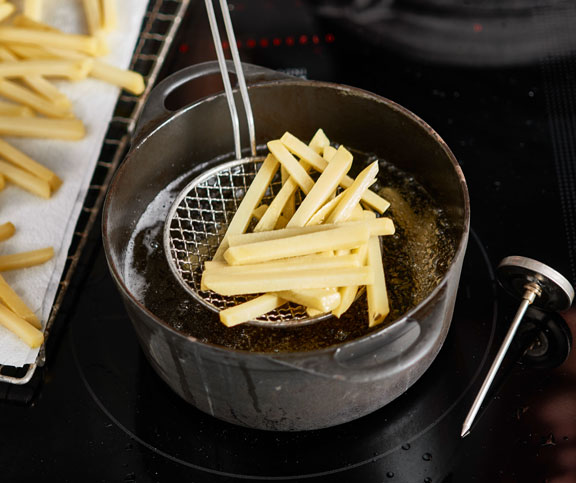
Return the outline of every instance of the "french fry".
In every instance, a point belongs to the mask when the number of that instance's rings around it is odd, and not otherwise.
[[[0,272],[30,267],[42,264],[50,260],[54,256],[54,251],[52,247],[48,247],[40,249],[6,255],[0,255]]]
[[[8,2],[0,4],[0,22],[4,20],[14,13],[15,9],[15,6],[11,3]]]
[[[88,75],[93,78],[97,79],[122,88],[133,94],[138,95],[144,91],[145,87],[145,81],[141,74],[130,70],[122,69],[97,59],[93,59],[92,67]],[[59,59],[78,60],[87,59],[87,56],[76,51],[53,48],[39,48],[35,46],[12,44],[9,47],[15,54],[22,58],[31,59],[39,59],[50,60]]]
[[[101,61],[95,60],[93,63],[92,69],[89,74],[92,77],[122,88],[133,94],[138,95],[144,91],[145,87],[145,83],[142,75],[134,71],[122,69]]]
[[[204,282],[208,288],[219,294],[227,296],[268,292],[277,292],[285,290],[293,290],[310,289],[351,285],[367,285],[373,283],[373,273],[369,267],[327,269],[320,272],[311,272],[304,270],[268,272],[263,275],[258,274],[242,275],[227,275],[223,277],[218,275],[206,274]]]
[[[318,209],[305,225],[307,226],[312,225],[316,225],[324,223],[330,214],[341,200],[345,192],[341,192],[341,193],[325,203],[322,207]]]
[[[340,303],[341,296],[337,289],[318,288],[320,289],[294,290],[276,292],[281,298],[293,303],[318,310],[323,313],[328,312],[337,307]]]
[[[274,140],[267,143],[268,148],[270,151],[286,169],[289,173],[291,178],[295,181],[306,195],[311,190],[314,185],[314,181],[308,174],[305,169],[284,146],[279,140]]]
[[[35,111],[46,116],[54,118],[63,118],[70,117],[71,113],[69,108],[60,106],[55,103],[49,101],[30,90],[10,80],[0,78],[0,95],[1,95],[13,101],[29,107]]]
[[[232,235],[245,232],[251,219],[253,211],[261,201],[269,185],[277,171],[279,164],[278,160],[274,156],[270,155],[266,157],[254,179],[243,198],[237,210],[228,226],[226,233],[222,241],[213,258],[215,260],[219,260],[228,246],[227,238]]]
[[[7,222],[0,225],[0,241],[3,241],[8,239],[13,236],[15,232],[15,228],[13,224],[11,222]]]
[[[0,305],[0,324],[12,332],[25,342],[30,348],[36,348],[42,345],[44,338],[42,332],[1,304]]]
[[[334,155],[336,154],[337,150],[335,147],[328,145],[330,146],[325,146],[322,156],[326,161],[330,162]]]
[[[59,30],[47,24],[42,22],[39,18],[35,18],[32,16],[25,14],[20,14],[15,16],[12,20],[12,25],[16,27],[45,31],[52,32],[59,32]]]
[[[54,119],[32,118],[13,118],[4,116],[0,116],[0,134],[12,136],[29,137],[68,140],[77,140],[82,139],[85,135],[85,128],[83,122],[77,119]]]
[[[40,321],[36,315],[17,294],[10,286],[0,274],[0,301],[14,313],[38,329],[42,328]]]
[[[285,167],[282,165],[282,187],[273,200],[268,211],[259,221],[254,230],[255,232],[264,231],[268,231],[277,228],[285,227],[295,211],[295,196],[298,186],[295,180],[290,177],[285,178],[288,173]],[[316,146],[316,149],[320,149],[328,140],[323,131],[319,129],[310,142],[310,146]],[[304,161],[299,162],[306,171],[309,167]],[[282,218],[282,212],[286,217],[286,223]]]
[[[34,91],[61,108],[68,110],[71,108],[71,103],[67,97],[59,91],[56,87],[43,77],[40,75],[34,74],[30,74],[23,77],[23,81]],[[4,47],[0,47],[0,60],[7,62],[19,62],[18,56],[12,51]]]
[[[250,264],[244,265],[227,265],[220,262],[205,262],[205,269],[204,273],[218,274],[222,276],[231,275],[242,275],[242,274],[274,272],[280,270],[290,271],[301,270],[317,271],[326,269],[347,268],[359,267],[361,263],[357,255],[348,254],[348,255],[337,257],[330,257],[319,255],[309,255],[287,258],[265,263]]]
[[[324,131],[320,127],[316,132],[309,143],[308,146],[313,150],[320,154],[325,150],[327,146],[330,146],[330,142],[329,138],[325,135]]]
[[[361,172],[350,186],[345,190],[341,200],[327,218],[326,223],[337,223],[347,220],[351,215],[354,210],[359,208],[359,202],[366,190],[375,182],[378,171],[378,162],[373,162]]]
[[[239,324],[252,320],[285,304],[287,301],[274,294],[264,294],[246,302],[220,311],[219,315],[221,322],[228,327],[232,327]]]
[[[326,312],[320,311],[322,310],[315,309],[311,307],[307,307],[306,310],[307,315],[310,317],[316,317],[324,314]]]
[[[355,227],[337,227],[332,230],[306,234],[230,247],[224,254],[225,260],[231,265],[241,265],[253,263],[261,263],[266,261],[299,256],[332,250],[351,248],[355,248],[366,242],[370,235],[370,230],[366,225]]]
[[[43,4],[43,0],[23,0],[23,14],[27,17],[33,20],[40,21],[42,17]]]
[[[338,307],[332,311],[333,315],[339,317],[348,310],[356,298],[358,293],[361,288],[360,286],[349,286],[345,287],[341,287],[339,290],[341,297],[341,301]],[[368,247],[368,243],[350,251],[357,256],[362,264],[366,264],[367,260]],[[367,219],[376,219],[375,213],[366,210],[362,215]]]
[[[287,132],[280,139],[288,150],[308,163],[318,172],[322,172],[329,163],[321,156],[296,137]],[[389,202],[372,191],[368,190],[361,199],[381,214],[384,213],[389,206]],[[342,179],[341,186],[347,189],[353,182],[353,178],[346,176]]]
[[[231,235],[228,243],[230,247],[258,242],[291,237],[341,228],[348,228],[352,230],[367,227],[370,232],[370,236],[384,236],[394,234],[395,230],[394,223],[390,218],[385,217],[381,217],[370,220],[358,221],[357,220],[334,224],[308,225],[304,227],[289,227],[282,229],[264,232],[256,232]]]
[[[67,53],[71,51],[62,50],[55,53],[54,49],[46,49],[45,47],[34,45],[10,44],[5,46],[5,49],[13,53],[17,58],[24,59],[52,60],[59,59],[64,59],[77,60],[83,58],[82,54],[74,52],[75,56],[62,55],[65,51]]]
[[[261,218],[268,208],[268,205],[264,204],[262,204],[253,210],[252,215],[252,216],[258,220],[261,219]]]
[[[56,191],[62,184],[61,179],[52,171],[34,160],[21,151],[2,139],[0,139],[0,157],[2,157],[13,164],[47,182],[50,187],[52,192]]]
[[[102,22],[102,26],[103,30],[108,32],[117,29],[117,9],[115,0],[101,0]]]
[[[39,75],[29,75],[24,77],[23,81],[33,90],[38,94],[53,104],[58,109],[62,109],[63,114],[59,117],[72,117],[72,110],[71,112],[72,105],[70,99],[48,80]]]
[[[296,190],[294,190],[287,200],[282,209],[282,215],[284,216],[289,220],[293,215],[295,211],[296,202],[296,198],[295,196]],[[286,167],[282,165],[281,168],[281,182],[283,186],[290,178],[290,175]]]
[[[367,262],[374,276],[373,284],[368,285],[366,289],[367,295],[369,323],[369,327],[375,326],[383,322],[389,312],[389,302],[386,288],[385,275],[381,255],[380,242],[377,237],[371,237],[368,244]]]
[[[0,63],[0,77],[6,78],[17,77],[25,77],[31,75],[40,75],[50,77],[66,78],[70,80],[80,80],[86,78],[88,74],[92,70],[93,62],[91,59],[76,60],[78,61],[60,60],[22,60],[9,62],[7,61]]]
[[[255,227],[253,232],[262,232],[272,230],[276,226],[284,208],[291,196],[293,196],[298,187],[297,183],[291,177],[288,178],[274,198],[266,211]]]
[[[34,115],[33,111],[29,107],[21,105],[8,102],[0,101],[0,116],[11,116],[30,117]]]
[[[38,45],[49,46],[77,51],[92,55],[102,55],[106,49],[98,37],[94,37],[77,34],[71,34],[58,31],[48,30],[42,30],[31,28],[0,26],[0,42],[12,43],[11,42],[29,45]]]
[[[350,168],[352,163],[353,157],[349,151],[341,145],[337,153],[322,173],[310,191],[300,205],[293,216],[288,223],[286,227],[291,227],[304,226],[313,215],[328,199]]]
[[[24,189],[40,197],[48,199],[51,195],[51,188],[48,182],[35,176],[32,174],[4,161],[0,160],[0,172],[7,180],[23,189]]]
[[[82,0],[83,9],[89,34],[93,36],[97,35],[101,32],[102,26],[101,9],[100,0]]]

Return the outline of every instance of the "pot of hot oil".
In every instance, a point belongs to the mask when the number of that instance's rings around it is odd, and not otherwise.
[[[122,297],[142,350],[157,373],[172,389],[193,406],[221,420],[256,429],[290,431],[319,429],[348,422],[381,408],[405,392],[426,371],[438,353],[449,330],[469,231],[469,201],[466,183],[454,155],[436,132],[416,115],[390,100],[353,87],[281,76],[261,68],[247,65],[246,69],[259,149],[265,154],[266,142],[279,138],[287,131],[306,141],[321,127],[333,142],[346,146],[354,155],[353,176],[376,159],[379,163],[378,181],[372,188],[392,203],[386,215],[394,220],[396,234],[382,239],[383,260],[391,310],[384,324],[368,328],[365,303],[361,297],[341,318],[330,317],[308,325],[282,328],[248,324],[225,328],[217,316],[184,291],[170,272],[162,244],[163,224],[176,194],[191,180],[220,163],[233,159],[232,130],[224,95],[219,93],[171,113],[158,108],[172,87],[214,69],[213,63],[195,65],[166,79],[150,99],[155,108],[145,111],[141,131],[114,177],[106,197],[103,218],[103,240],[110,271]]]

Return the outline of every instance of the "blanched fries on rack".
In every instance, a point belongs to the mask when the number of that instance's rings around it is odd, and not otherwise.
[[[80,82],[89,77],[117,86],[137,95],[144,91],[145,85],[141,74],[110,65],[98,58],[108,53],[107,33],[116,28],[116,0],[66,0],[72,9],[81,9],[86,19],[87,32],[67,33],[42,22],[43,0],[22,0],[18,3],[2,0],[0,4],[0,136],[9,136],[72,141],[83,139],[87,133],[84,122],[76,117],[72,103],[52,79],[62,82]],[[4,183],[14,185],[40,198],[51,198],[66,179],[62,179],[38,159],[34,159],[8,141],[0,138],[0,189],[4,188]],[[0,275],[0,324],[12,331],[31,347],[37,347],[43,343],[42,322]],[[0,255],[0,271],[21,269],[46,262],[54,256],[52,246],[24,252]],[[11,222],[0,223],[0,241],[10,238],[16,230]],[[20,225],[18,230],[28,230]]]
[[[378,170],[377,161],[368,166],[354,179],[347,176],[354,160],[352,154],[343,146],[333,147],[321,128],[307,145],[289,133],[268,143],[269,154],[253,181],[242,203],[240,212],[236,214],[213,260],[205,262],[201,286],[224,296],[260,294],[249,301],[221,311],[219,320],[229,327],[254,319],[289,302],[304,306],[310,317],[330,312],[338,318],[351,306],[361,287],[367,287],[368,323],[370,327],[380,324],[390,312],[378,237],[395,233],[391,218],[377,216],[368,206],[383,214],[390,204],[368,188],[376,181]],[[279,168],[283,168],[282,186],[269,205],[259,204]],[[286,209],[297,190],[301,190],[302,200],[297,207]],[[253,216],[259,220],[252,233],[246,233],[248,222]],[[320,173],[315,182],[311,174],[312,168]],[[285,219],[281,230],[277,225],[281,217]],[[234,220],[242,217],[241,226]]]

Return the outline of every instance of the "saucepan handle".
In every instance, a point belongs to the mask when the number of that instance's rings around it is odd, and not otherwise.
[[[138,119],[132,136],[133,140],[152,130],[158,123],[175,113],[166,107],[166,99],[174,90],[190,81],[207,76],[220,73],[218,61],[209,61],[184,68],[170,75],[157,84],[151,91]],[[243,63],[243,72],[247,83],[289,79],[294,78],[286,74],[252,64]],[[235,67],[231,61],[226,61],[228,72],[235,74]]]
[[[320,376],[352,382],[369,382],[396,375],[404,371],[413,370],[420,364],[430,363],[441,347],[443,340],[443,331],[447,330],[452,313],[453,304],[442,298],[446,295],[443,290],[437,294],[441,301],[427,314],[418,320],[407,317],[372,335],[343,345],[331,353],[301,357],[278,357],[273,359],[282,365]]]

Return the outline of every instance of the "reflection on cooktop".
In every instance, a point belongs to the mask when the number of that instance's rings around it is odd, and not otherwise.
[[[433,365],[415,385],[390,405],[357,421],[324,430],[292,433],[266,432],[237,427],[215,419],[191,407],[170,390],[153,371],[140,350],[128,320],[123,313],[107,309],[104,300],[113,295],[101,286],[109,281],[107,276],[90,282],[91,304],[100,309],[72,328],[74,357],[84,383],[95,402],[112,421],[132,438],[164,458],[205,475],[261,479],[325,478],[330,481],[371,481],[362,479],[382,475],[402,481],[440,481],[448,475],[459,445],[458,432],[472,395],[470,390],[486,363],[496,328],[497,310],[493,272],[479,241],[473,233],[464,265],[454,320],[447,341]],[[112,327],[116,336],[110,339]]]

